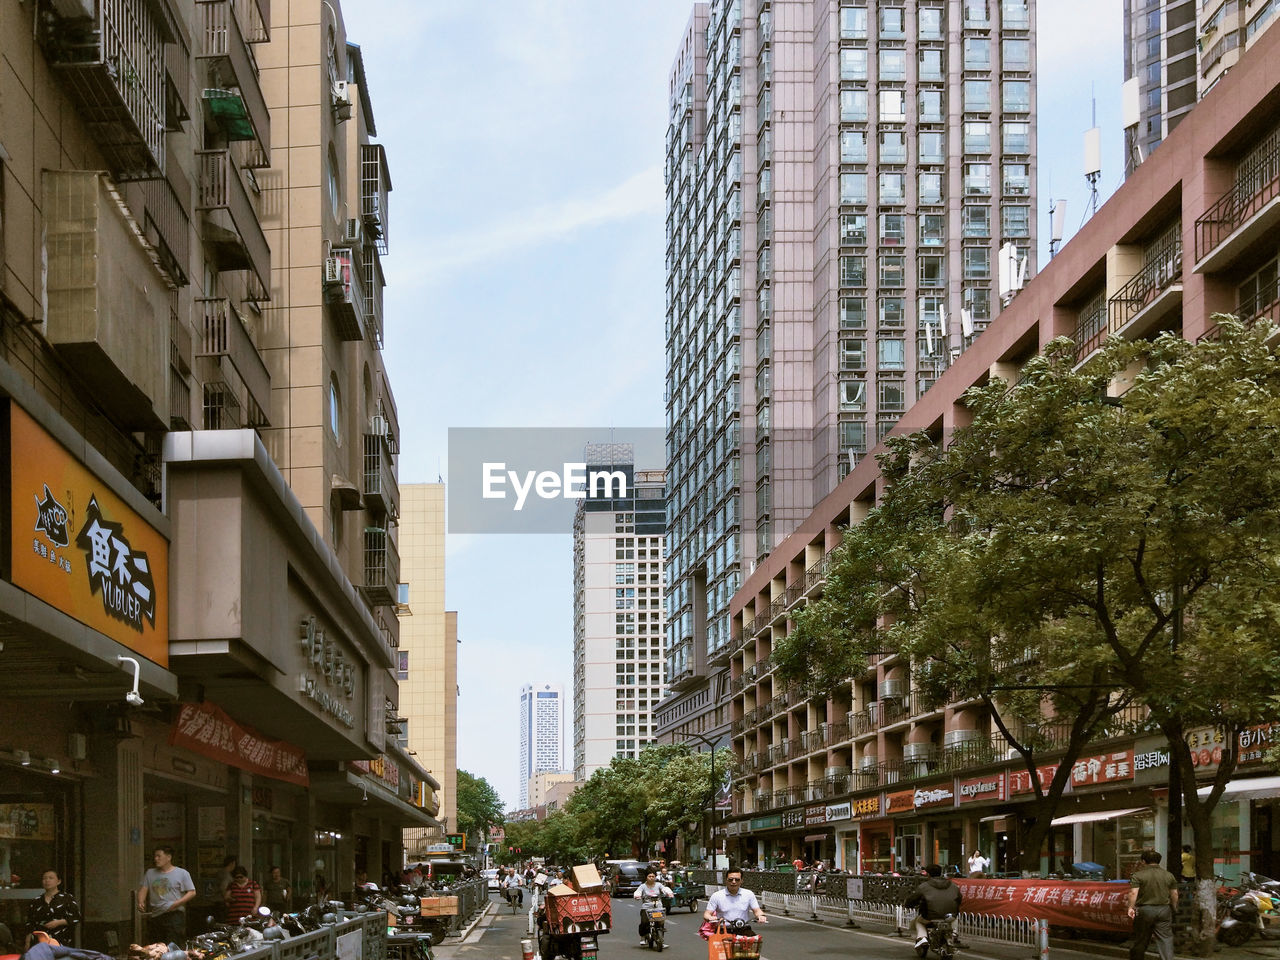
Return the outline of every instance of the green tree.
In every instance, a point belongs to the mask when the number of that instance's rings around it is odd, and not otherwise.
[[[496,790],[484,778],[475,776],[461,769],[457,773],[457,829],[468,837],[468,848],[475,850],[490,825],[501,825],[503,821],[503,807]]]
[[[1239,731],[1270,717],[1280,668],[1280,604],[1275,600],[1280,561],[1280,366],[1267,340],[1276,332],[1268,324],[1249,328],[1221,317],[1220,338],[1193,344],[1168,334],[1150,343],[1110,342],[1079,368],[1071,342],[1056,341],[1028,364],[1017,386],[994,380],[964,396],[973,420],[944,446],[924,434],[896,441],[884,462],[885,499],[837,557],[826,596],[800,617],[798,629],[778,650],[779,671],[800,681],[812,669],[817,687],[858,671],[873,648],[903,651],[915,665],[917,685],[938,700],[979,696],[1029,767],[1037,745],[1068,750],[1046,799],[1060,793],[1073,743],[1120,730],[1115,713],[1132,699],[1167,737],[1195,843],[1198,875],[1212,877],[1209,819],[1235,766]],[[1226,753],[1206,796],[1200,798],[1186,732],[1207,724],[1225,731]],[[1212,931],[1212,880],[1203,880],[1196,894],[1206,934]],[[1044,735],[1070,721],[1071,736]],[[1024,865],[1039,851],[1024,849]]]

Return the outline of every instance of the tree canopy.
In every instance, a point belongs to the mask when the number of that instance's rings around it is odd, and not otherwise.
[[[503,821],[503,807],[497,791],[484,778],[475,776],[463,770],[457,770],[457,829],[471,838],[470,847],[474,849],[481,835],[485,833],[490,825],[501,825]]]

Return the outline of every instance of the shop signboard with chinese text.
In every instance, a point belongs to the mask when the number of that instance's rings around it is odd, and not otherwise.
[[[1127,915],[1128,884],[1028,879],[991,880],[957,879],[962,895],[965,912],[983,916],[1037,919],[1047,920],[1051,924],[1082,928],[1129,932],[1133,923]]]
[[[1072,765],[1071,780],[1073,787],[1084,787],[1133,780],[1133,749],[1128,749],[1079,759]]]
[[[871,796],[851,801],[851,816],[859,818],[880,816],[882,810],[880,793]]]
[[[807,827],[811,826],[822,825],[827,822],[827,806],[823,804],[807,806],[804,811],[804,825]]]
[[[1009,771],[1008,780],[1008,792],[1011,797],[1015,795],[1034,792],[1034,788],[1029,772],[1024,768]],[[1036,772],[1042,791],[1047,791],[1059,766],[1054,764],[1038,767]]]
[[[165,668],[168,664],[168,541],[15,403],[10,403],[10,499],[12,582],[21,589]]]
[[[197,704],[183,703],[170,731],[169,743],[253,773],[305,787],[309,785],[309,774],[304,752],[293,744],[271,740],[248,728],[243,727],[212,703],[207,701]]]
[[[980,777],[963,780],[957,784],[957,796],[960,804],[984,801],[1002,801],[1007,799],[1006,788],[1006,776],[1004,772],[999,772]]]

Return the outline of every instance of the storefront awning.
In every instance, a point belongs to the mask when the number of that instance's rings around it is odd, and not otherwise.
[[[1228,782],[1221,799],[1236,801],[1280,797],[1280,776],[1271,776],[1232,780]],[[1199,797],[1206,797],[1209,793],[1212,787],[1204,787],[1197,790]]]
[[[1148,809],[1144,807],[1139,807],[1080,813],[1057,818],[1052,821],[1052,826],[1060,826],[1081,823],[1107,820],[1139,812]]]
[[[830,837],[830,833],[819,833],[815,834],[804,835],[804,842],[814,842],[823,840]]]
[[[441,823],[425,811],[412,805],[369,777],[359,775],[351,771],[313,771],[311,775],[311,793],[320,799],[332,802],[367,808],[376,806],[385,821],[405,827],[440,827]]]

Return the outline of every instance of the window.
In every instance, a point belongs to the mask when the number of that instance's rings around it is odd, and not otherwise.
[[[329,391],[329,425],[332,438],[336,443],[341,444],[342,440],[342,420],[343,414],[340,390],[336,373],[332,373],[330,378]]]
[[[965,153],[985,154],[991,151],[991,124],[986,121],[966,121],[963,125],[963,149]]]
[[[987,287],[970,287],[965,289],[964,296],[969,308],[972,319],[979,321],[985,321],[991,319],[991,290]]]
[[[943,64],[943,51],[933,48],[919,50],[918,80],[922,82],[930,81],[939,82],[944,81]]]
[[[1242,320],[1252,320],[1268,307],[1277,301],[1277,260],[1273,259],[1264,265],[1237,287],[1238,314]]]
[[[840,338],[840,370],[863,370],[866,366],[866,338]]]
[[[845,329],[865,329],[866,323],[866,297],[842,296],[839,301],[840,317],[840,328]]]
[[[1028,0],[1001,0],[1001,13],[1002,27],[1006,29],[1029,29],[1029,17]]]
[[[409,650],[397,650],[397,680],[408,680],[409,676]],[[400,586],[407,586],[403,584]]]
[[[840,203],[845,204],[865,204],[867,200],[867,175],[863,173],[841,173],[840,178]]]
[[[907,163],[907,151],[905,141],[905,133],[901,131],[887,131],[879,133],[879,151],[878,162],[883,163]]]
[[[991,111],[990,82],[986,80],[965,80],[963,90],[964,94],[963,101],[963,108],[965,112],[986,113]]]
[[[839,406],[842,411],[859,411],[865,409],[866,395],[866,383],[861,380],[844,380],[839,382]]]
[[[945,265],[945,259],[942,255],[929,254],[919,256],[918,261],[919,283],[920,287],[937,287],[944,286],[946,282]]]
[[[984,28],[990,26],[989,0],[963,0],[964,28]]]
[[[964,168],[964,194],[969,195],[985,195],[990,194],[991,180],[991,165],[987,163],[965,163]]]
[[[919,308],[918,318],[920,325],[930,325],[938,331],[939,336],[942,332],[942,311],[945,301],[943,297],[935,296],[921,296],[919,300]]]
[[[905,122],[906,118],[905,107],[905,92],[901,90],[881,90],[879,96],[879,102],[880,106],[879,119],[885,122]]]
[[[944,27],[944,10],[937,7],[921,7],[918,12],[918,26],[919,40],[945,40]]]
[[[398,583],[397,600],[398,604],[405,605],[409,603],[409,584],[405,582]]]
[[[921,172],[918,176],[918,203],[923,204],[934,204],[941,203],[943,198],[943,174],[938,172]]]
[[[1010,38],[1005,38],[1002,42],[1003,71],[1029,71],[1031,67],[1031,58],[1030,41],[1026,39]]]
[[[841,244],[846,245],[865,246],[867,241],[867,216],[863,213],[855,214],[841,214],[840,218],[841,232]]]
[[[901,328],[905,324],[905,301],[903,297],[897,296],[879,298],[879,322],[881,327]]]
[[[840,283],[842,287],[866,287],[866,256],[840,256]]]
[[[919,94],[919,122],[924,123],[940,123],[945,121],[943,110],[943,95],[941,90],[922,90]]]
[[[331,215],[335,221],[339,218],[341,206],[341,176],[337,153],[333,145],[331,143],[328,153],[326,186]]]
[[[1030,111],[1030,80],[1004,80],[1002,86],[1002,109],[1006,112],[1019,112],[1024,113]]]
[[[989,238],[991,234],[991,212],[988,206],[981,206],[967,205],[962,208],[962,236],[966,238]]]
[[[839,424],[840,436],[840,448],[858,452],[865,452],[866,446],[866,423],[861,421],[844,421]]]
[[[867,135],[865,131],[843,130],[840,135],[840,158],[842,163],[867,163]]]
[[[901,204],[905,202],[905,175],[898,172],[887,172],[879,174],[879,188],[878,199],[881,204]]]
[[[929,131],[921,131],[918,135],[918,161],[923,164],[930,163],[940,164],[946,162],[944,133]]]
[[[840,92],[841,122],[854,122],[867,120],[868,114],[868,96],[866,90],[844,90]]]
[[[905,257],[897,254],[883,254],[878,257],[879,271],[879,286],[884,287],[905,287]]]
[[[905,14],[903,8],[897,7],[881,7],[879,11],[879,35],[881,39],[905,39]]]
[[[965,70],[986,70],[991,68],[991,51],[990,40],[985,37],[966,37],[963,41],[963,65]]]
[[[880,411],[893,412],[901,412],[905,410],[905,385],[903,380],[881,380],[878,384],[878,406]]]
[[[962,262],[964,279],[990,279],[990,249],[984,246],[979,247],[963,247],[963,257]]]
[[[1002,206],[1002,233],[1005,238],[1024,238],[1029,237],[1030,206],[1015,204]]]
[[[1029,166],[1025,163],[1005,163],[1002,168],[1003,178],[1003,193],[1012,196],[1027,196],[1029,192]]]
[[[866,81],[868,74],[868,51],[864,48],[845,48],[840,51],[840,79],[847,81]]]
[[[840,10],[840,34],[842,39],[866,39],[868,35],[868,15],[866,7],[856,7],[842,6]]]
[[[919,233],[919,245],[924,246],[943,246],[946,238],[946,215],[941,213],[923,213],[918,215]]]
[[[906,218],[904,214],[898,213],[886,213],[879,216],[879,243],[884,246],[902,246],[905,241],[905,226]]]
[[[882,338],[877,341],[878,357],[878,369],[883,370],[905,370],[905,341],[901,338]]]
[[[1030,123],[1017,121],[1003,123],[1002,136],[1002,149],[1005,154],[1030,154]]]
[[[879,81],[901,81],[906,79],[906,50],[901,48],[880,48],[879,53]]]

